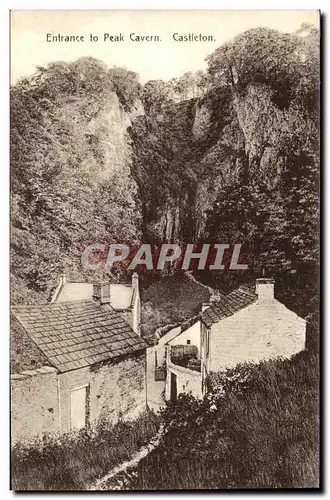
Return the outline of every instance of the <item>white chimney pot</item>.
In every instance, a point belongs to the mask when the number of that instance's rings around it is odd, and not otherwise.
[[[256,293],[258,297],[258,301],[261,302],[268,302],[274,299],[274,288],[275,280],[271,278],[260,278],[256,280]]]
[[[101,304],[110,304],[110,284],[108,283],[95,283],[93,286],[93,299],[97,301]]]

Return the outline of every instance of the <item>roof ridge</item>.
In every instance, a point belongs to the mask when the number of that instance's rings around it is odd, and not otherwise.
[[[71,279],[66,277],[65,283],[84,284],[89,284],[93,285],[98,280],[94,280],[80,281],[75,279]],[[115,285],[117,284],[131,286],[131,285],[130,281],[124,281],[114,282],[109,279],[110,280],[105,280],[105,282],[110,284],[111,285]]]
[[[63,306],[71,304],[80,303],[93,303],[98,304],[91,298],[87,299],[81,299],[73,300],[62,302],[49,302],[34,304],[23,304],[13,305],[11,306],[11,310],[16,310],[19,308],[23,309],[24,308],[39,308],[48,306],[51,308]]]

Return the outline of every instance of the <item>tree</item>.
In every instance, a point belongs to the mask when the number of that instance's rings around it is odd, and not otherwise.
[[[134,105],[137,99],[141,98],[142,92],[142,87],[139,82],[138,75],[134,72],[127,69],[123,67],[118,67],[114,66],[108,71],[110,78],[120,102],[124,107],[125,111],[130,111]]]
[[[143,90],[143,94],[142,98],[146,112],[150,114],[157,113],[161,112],[163,106],[171,100],[171,88],[169,84],[161,80],[150,80],[144,85]]]

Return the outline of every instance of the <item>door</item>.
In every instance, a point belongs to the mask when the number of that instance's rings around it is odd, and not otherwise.
[[[71,415],[70,426],[71,430],[76,429],[80,429],[86,426],[87,422],[87,386],[86,386],[72,390],[70,395]]]
[[[177,375],[176,375],[171,372],[171,401],[176,401],[177,399]]]

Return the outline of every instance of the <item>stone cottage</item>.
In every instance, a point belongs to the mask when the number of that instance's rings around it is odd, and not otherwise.
[[[204,307],[198,318],[194,318],[189,324],[173,328],[160,338],[155,345],[147,349],[147,394],[151,401],[151,406],[160,406],[165,399],[175,399],[179,393],[185,392],[200,397],[205,394],[206,380],[209,373],[233,367],[242,362],[256,362],[278,357],[288,358],[304,349],[306,337],[306,321],[290,310],[274,297],[274,280],[262,278],[256,281],[255,287],[243,286],[236,290]],[[190,347],[195,345],[195,351]]]
[[[146,345],[139,335],[139,303],[138,276],[133,275],[132,286],[105,284],[99,285],[70,283],[62,278],[50,304],[12,307],[14,338],[24,350],[23,355],[31,357],[30,369],[11,375],[12,397],[12,442],[28,439],[46,432],[65,432],[91,425],[103,416],[115,422],[120,417],[130,418],[139,414],[146,406],[145,371]]]

